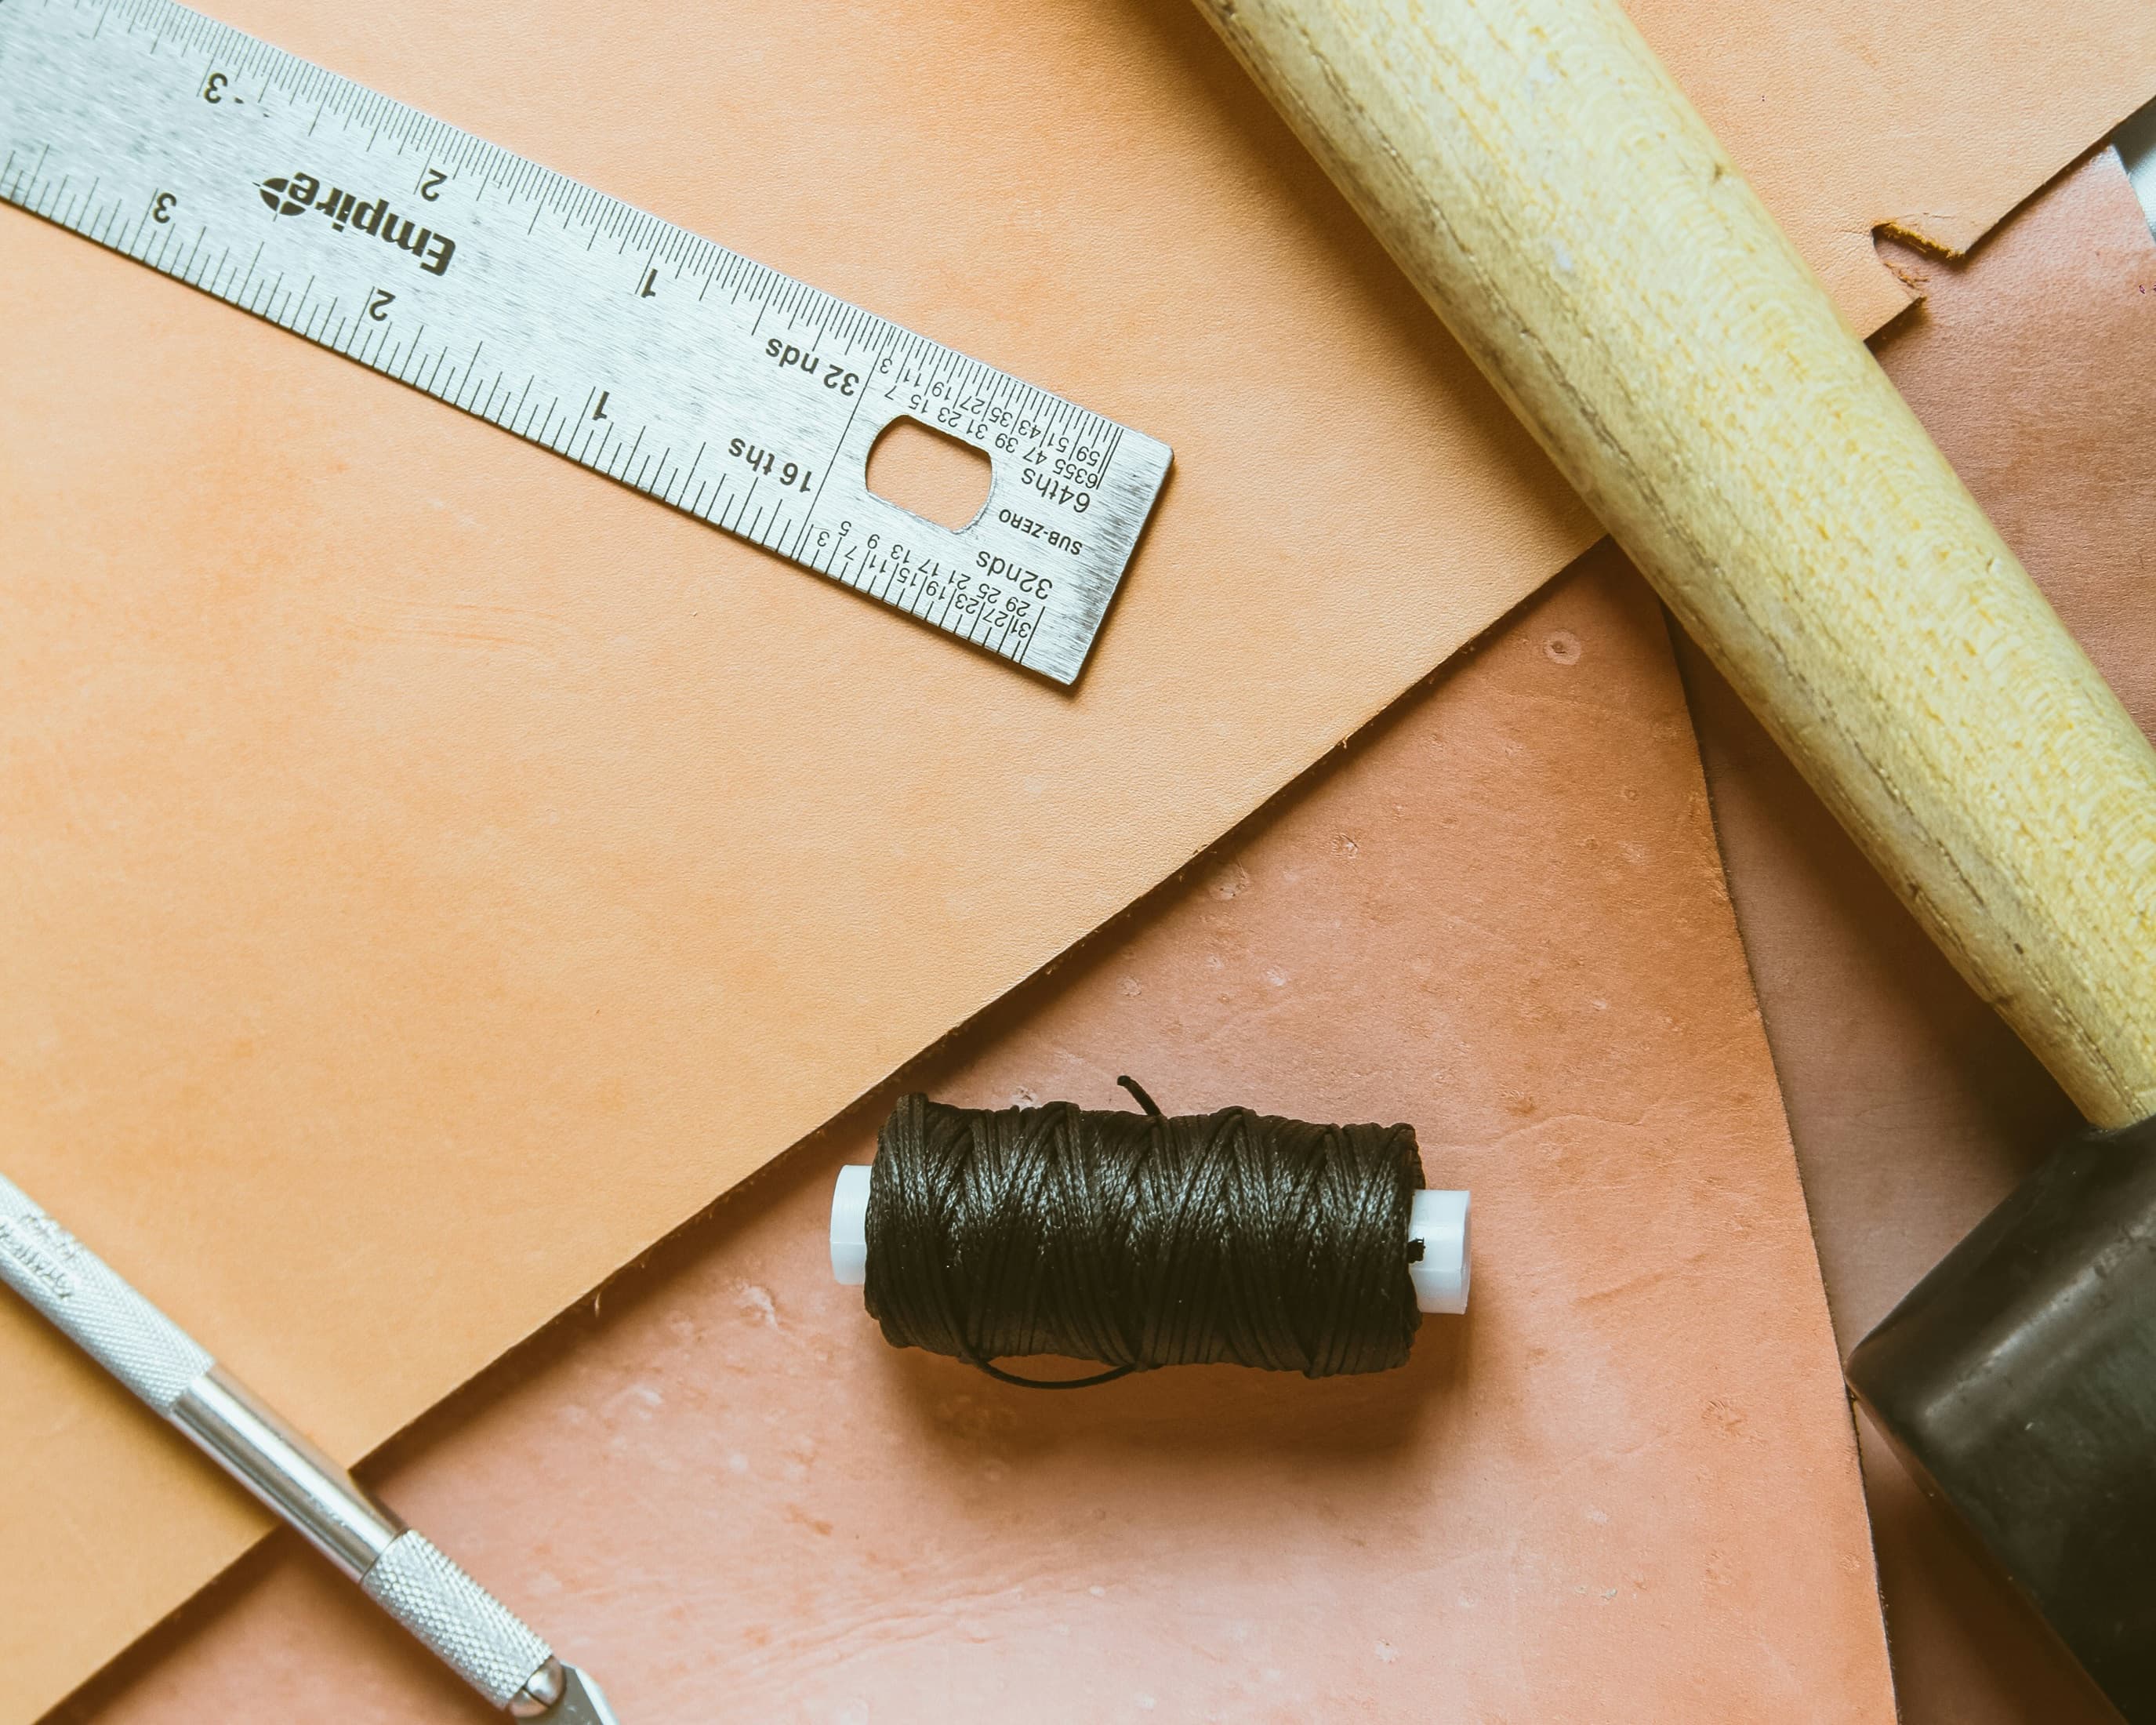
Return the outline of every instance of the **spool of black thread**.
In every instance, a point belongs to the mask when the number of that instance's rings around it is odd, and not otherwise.
[[[996,1111],[964,1109],[904,1096],[880,1132],[875,1167],[843,1169],[833,1214],[833,1266],[841,1281],[865,1283],[865,1302],[894,1347],[918,1347],[965,1360],[999,1379],[1034,1387],[1075,1389],[1157,1366],[1224,1361],[1317,1377],[1389,1369],[1405,1363],[1423,1310],[1464,1311],[1466,1289],[1466,1194],[1424,1192],[1420,1158],[1411,1127],[1313,1125],[1238,1109],[1170,1119],[1127,1078],[1145,1111],[1090,1111],[1066,1103]],[[1040,1380],[1009,1374],[993,1362],[1036,1353],[1100,1361],[1109,1371],[1077,1379]]]

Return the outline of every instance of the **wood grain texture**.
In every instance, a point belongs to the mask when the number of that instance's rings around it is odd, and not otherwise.
[[[2094,1122],[2122,1124],[2156,1111],[2156,756],[1614,0],[1199,0],[1211,18],[1445,321],[1973,984],[2005,1014]]]

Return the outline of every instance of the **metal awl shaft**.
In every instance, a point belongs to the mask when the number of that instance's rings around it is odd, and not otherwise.
[[[496,1707],[517,1717],[562,1725],[615,1725],[604,1697],[587,1676],[557,1660],[545,1640],[220,1367],[207,1351],[7,1179],[0,1175],[0,1279],[359,1584],[361,1589]]]

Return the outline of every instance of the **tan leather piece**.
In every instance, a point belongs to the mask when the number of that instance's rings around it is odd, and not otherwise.
[[[1837,0],[1792,6],[1776,0],[1727,0],[1710,8],[1691,0],[1626,0],[1627,9],[1860,331],[1871,331],[1907,305],[1907,291],[1881,262],[1872,236],[1885,228],[1948,254],[1966,252],[2015,205],[2066,167],[2148,99],[2125,80],[2125,104],[2092,131],[2080,109],[2119,68],[2156,49],[2156,8],[2119,10],[2076,3],[2047,9]],[[2009,160],[2035,170],[2003,202],[2000,164]]]
[[[833,1168],[870,1156],[886,1089],[742,1189],[426,1428],[381,1477],[386,1491],[605,1681],[625,1721],[1335,1721],[1876,1722],[1894,1718],[1851,1440],[1793,1159],[1715,857],[1689,726],[1657,606],[1615,557],[1598,554],[1171,885],[907,1076],[940,1096],[990,1106],[1024,1093],[1116,1107],[1124,1070],[1178,1108],[1228,1102],[1419,1124],[1430,1178],[1473,1189],[1477,1263],[1469,1317],[1427,1320],[1403,1371],[1319,1383],[1228,1368],[1174,1371],[1065,1397],[1007,1389],[947,1359],[886,1348],[856,1292],[831,1282],[824,1244]],[[112,1725],[303,1717],[333,1694],[342,1725],[447,1725],[475,1717],[457,1689],[285,1539],[131,1661],[73,1717]]]
[[[0,210],[0,637],[7,655],[0,832],[0,1088],[7,1168],[341,1455],[366,1451],[751,1169],[1167,875],[1577,552],[1592,527],[1192,13],[1151,0],[1062,0],[1027,15],[957,3],[778,8],[685,29],[677,8],[337,8],[317,0],[247,0],[223,16],[1170,439],[1180,465],[1086,680],[1067,696],[49,228]],[[1995,215],[2156,83],[2156,47],[2141,0],[1913,8],[1889,34],[1844,0],[1762,62],[1752,8],[1661,0],[1648,24],[1861,316],[1880,304],[1837,258],[1916,172]],[[0,1721],[20,1718],[77,1681],[240,1551],[256,1524],[21,1312],[0,1308],[0,1531],[41,1561],[0,1569]],[[1951,91],[1937,122],[1895,100]],[[1866,194],[1796,208],[1814,186]]]
[[[2077,1122],[2073,1108],[1993,1014],[1961,983],[1724,685],[1687,645],[1683,655],[1732,889],[1782,1081],[1842,1347],[1853,1344]],[[2156,246],[2114,157],[2104,151],[2049,190],[1958,268],[1891,251],[1927,299],[1878,342],[1881,360],[2144,731],[2156,729],[2156,440],[2149,437],[2150,378],[2156,376]],[[1980,1562],[1867,1425],[1865,1466],[1903,1716],[1908,1725],[2092,1725],[2117,1717],[1997,1574]]]

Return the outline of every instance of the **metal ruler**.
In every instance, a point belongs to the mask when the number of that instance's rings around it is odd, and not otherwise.
[[[1061,683],[1075,680],[1165,477],[1171,452],[1162,444],[167,0],[0,0],[0,198]],[[906,511],[868,489],[866,458],[880,433],[902,416],[978,447],[993,464],[988,497],[973,522],[954,531]]]

